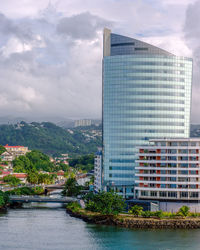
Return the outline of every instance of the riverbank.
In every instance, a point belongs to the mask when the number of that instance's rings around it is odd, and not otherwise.
[[[5,205],[0,206],[0,212],[4,212],[8,210],[7,209],[11,208],[16,209],[16,208],[20,208],[24,205],[23,204],[19,202],[13,202],[15,203],[12,202],[8,202],[10,203],[6,203]]]
[[[1,206],[0,207],[0,212],[2,212],[6,211],[9,206],[8,203],[7,205]]]
[[[108,215],[102,215],[98,213],[90,212],[83,209],[79,209],[78,211],[73,211],[72,209],[68,208],[66,210],[69,215],[73,217],[79,218],[85,221],[85,222],[98,224],[105,225],[109,225],[122,227],[136,229],[196,229],[200,228],[200,218],[189,218],[167,219],[145,218],[138,218],[130,215],[122,214],[116,216]]]

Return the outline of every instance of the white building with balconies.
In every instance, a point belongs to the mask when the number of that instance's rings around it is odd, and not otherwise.
[[[174,201],[194,203],[200,201],[200,138],[173,139],[160,139],[150,140],[148,146],[143,146],[139,148],[136,170],[136,185],[137,183],[136,192],[137,198],[142,199],[165,201],[166,202]]]

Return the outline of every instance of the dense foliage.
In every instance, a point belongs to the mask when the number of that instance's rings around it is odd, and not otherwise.
[[[3,176],[3,181],[8,184],[12,186],[16,186],[20,184],[21,182],[18,178],[12,175],[8,175],[4,177]]]
[[[67,208],[74,212],[78,212],[81,208],[80,204],[77,202],[69,202],[71,203],[67,204]]]
[[[27,172],[34,169],[35,170],[37,170],[52,171],[53,167],[53,163],[51,163],[48,156],[44,154],[39,151],[35,150],[34,150],[24,155],[26,156],[20,156],[13,161],[13,165],[15,173],[16,172]]]
[[[1,145],[0,146],[0,155],[6,151],[5,147]]]
[[[8,144],[11,145],[22,145],[27,146],[31,149],[37,149],[48,155],[59,155],[63,153],[68,153],[71,155],[79,155],[93,153],[97,151],[97,147],[101,147],[101,135],[93,136],[92,131],[93,127],[85,128],[83,131],[79,128],[75,128],[68,130],[55,125],[55,124],[47,122],[39,123],[33,122],[29,124],[24,122],[19,123],[21,124],[9,125],[0,125],[0,132],[1,144],[4,145]],[[101,131],[101,127],[97,128],[97,130]]]
[[[7,193],[0,191],[0,207],[2,207],[9,203],[9,197]]]
[[[141,216],[143,211],[143,207],[136,205],[134,205],[134,207],[133,205],[129,211],[129,213],[130,213],[136,216]]]
[[[44,189],[42,187],[38,186],[33,188],[29,187],[23,187],[14,189],[6,192],[7,195],[37,195],[42,194],[44,193]]]
[[[70,159],[69,162],[69,166],[70,166],[79,170],[82,170],[88,172],[94,169],[94,155],[92,154],[88,154],[90,155],[86,155]]]
[[[109,215],[116,215],[123,211],[125,207],[125,202],[122,197],[117,194],[113,192],[102,192],[95,194],[91,193],[89,194],[85,197],[86,205],[86,210],[88,210],[94,212],[98,212],[102,214]]]
[[[16,158],[13,162],[13,167],[15,172],[22,172],[39,171],[41,170],[47,172],[51,172],[58,171],[64,168],[62,167],[64,166],[55,166],[50,160],[48,156],[44,154],[37,150],[32,150],[32,151],[23,156],[20,156]]]
[[[65,186],[62,192],[62,194],[65,196],[75,196],[79,195],[82,188],[82,186],[78,185],[78,184],[75,178],[70,178],[66,181]]]
[[[28,182],[32,184],[50,184],[54,183],[54,182],[57,177],[57,175],[53,174],[38,173],[37,171],[32,171],[28,173],[27,178],[27,182]]]

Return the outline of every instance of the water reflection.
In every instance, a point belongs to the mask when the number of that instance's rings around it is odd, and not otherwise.
[[[34,203],[24,205],[24,207],[19,209],[11,209],[6,212],[0,213],[0,250],[16,249],[25,250],[29,249],[32,250],[58,250],[67,249],[72,250],[76,249],[99,250],[130,250],[134,249],[139,250],[154,250],[159,249],[163,250],[172,249],[178,250],[191,249],[195,250],[199,249],[200,241],[200,230],[132,230],[121,228],[88,224],[79,219],[73,218],[68,215],[63,207],[58,204],[38,204]]]

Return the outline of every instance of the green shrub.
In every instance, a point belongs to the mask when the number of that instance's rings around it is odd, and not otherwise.
[[[178,214],[179,215],[185,218],[186,217],[189,215],[190,209],[188,206],[183,206],[179,209]]]
[[[34,195],[34,192],[32,188],[28,187],[23,187],[21,188],[16,188],[12,190],[5,192],[9,195]]]
[[[5,203],[3,196],[0,196],[0,207],[6,204]]]
[[[9,203],[9,198],[8,194],[4,193],[6,192],[0,191],[0,207],[1,207]]]
[[[161,219],[164,218],[164,215],[162,210],[161,210],[154,212],[154,216],[155,216]]]
[[[170,213],[169,218],[173,218],[177,217],[177,213]]]
[[[9,195],[38,195],[43,193],[44,191],[44,189],[43,188],[38,186],[38,187],[33,188],[29,187],[26,187],[16,188],[12,190],[5,192]]]
[[[95,202],[91,200],[89,200],[86,205],[86,210],[93,212],[99,211],[98,210],[98,208]]]
[[[152,216],[152,212],[150,211],[143,211],[142,213],[142,217],[146,218],[150,218]]]
[[[196,218],[194,217],[200,217],[200,213],[195,213],[197,212],[193,213],[189,213],[189,216]]]
[[[173,214],[170,212],[164,212],[163,210],[163,216],[167,218],[171,218],[169,217]]]
[[[143,208],[142,206],[134,205],[134,206],[130,208],[129,213],[135,215],[136,216],[140,216],[141,214],[142,216]]]
[[[166,217],[164,216],[168,215],[161,210],[157,211],[154,211],[156,212],[150,211],[142,211],[141,216],[142,214],[142,217],[148,218],[152,217],[156,217],[161,218],[159,219]]]
[[[67,208],[72,210],[74,212],[78,212],[79,211],[81,207],[79,203],[77,202],[72,202],[68,204],[67,207]]]
[[[35,194],[39,195],[44,193],[44,188],[40,186],[35,186],[37,187],[33,187],[35,188],[33,189]]]

